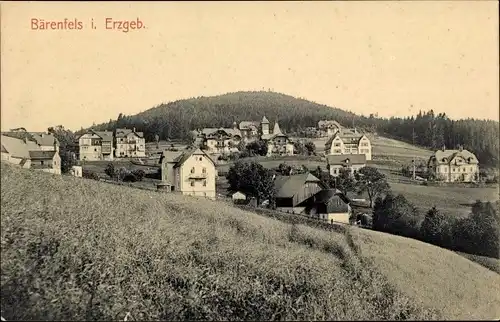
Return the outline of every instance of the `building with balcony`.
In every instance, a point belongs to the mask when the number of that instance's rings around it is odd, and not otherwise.
[[[479,178],[479,162],[476,156],[471,152],[461,147],[457,150],[447,150],[444,146],[442,149],[437,151],[429,158],[428,165],[429,171],[435,176],[436,180],[444,182],[476,182]]]
[[[112,161],[114,158],[113,136],[113,132],[105,131],[97,131],[89,130],[83,134],[79,136],[78,140],[79,144],[79,160],[84,161],[92,161],[105,160]]]
[[[320,120],[318,123],[318,130],[321,137],[328,137],[332,136],[336,133],[341,131],[343,128],[339,123],[333,120]]]
[[[132,130],[128,129],[116,129],[115,134],[115,158],[122,158],[145,157],[146,155],[145,145],[145,140],[143,132],[136,132],[134,127]]]
[[[166,191],[173,192],[177,192],[184,195],[198,196],[212,199],[216,199],[216,180],[217,174],[214,162],[207,153],[198,148],[191,148],[182,152],[164,151],[160,159],[161,167],[161,175],[162,185],[167,187]]]
[[[362,154],[366,156],[366,160],[372,160],[372,148],[370,140],[363,134],[358,132],[356,129],[344,129],[338,132],[337,132],[326,142],[325,147],[325,155],[343,155]]]

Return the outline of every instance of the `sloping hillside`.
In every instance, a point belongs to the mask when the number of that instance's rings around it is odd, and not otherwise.
[[[449,251],[403,238],[348,228],[345,233],[334,233],[299,225],[292,225],[238,209],[220,202],[138,190],[82,179],[58,176],[15,168],[2,163],[1,168],[1,313],[6,320],[27,319],[69,319],[106,320],[123,319],[127,313],[140,320],[222,319],[245,320],[428,319],[434,318],[462,319],[473,318],[492,319],[500,315],[500,275]]]

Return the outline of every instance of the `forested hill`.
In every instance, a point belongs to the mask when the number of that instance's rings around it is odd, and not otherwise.
[[[163,104],[133,116],[119,115],[117,120],[92,127],[99,130],[112,130],[118,127],[136,128],[136,130],[144,132],[148,141],[154,139],[155,134],[159,134],[161,139],[181,139],[189,137],[189,132],[193,129],[207,127],[231,127],[233,123],[248,120],[259,121],[265,115],[272,124],[278,119],[281,129],[290,132],[294,132],[307,127],[317,126],[318,121],[324,119],[333,119],[348,127],[354,124],[357,128],[372,131],[408,142],[435,149],[441,148],[444,144],[447,148],[453,148],[460,144],[477,154],[482,164],[497,165],[499,158],[499,123],[495,121],[470,119],[462,120],[451,120],[444,114],[435,114],[433,110],[406,118],[394,118],[386,119],[373,116],[367,117],[350,112],[279,93],[259,91],[260,92],[239,92],[210,97],[197,97]]]
[[[160,105],[134,116],[119,116],[118,126],[134,126],[138,129],[145,131],[148,138],[154,138],[154,134],[158,133],[162,139],[167,138],[177,139],[187,136],[192,129],[207,127],[232,127],[233,122],[247,121],[260,121],[264,115],[273,123],[278,120],[283,130],[294,131],[302,127],[315,126],[320,119],[335,119],[344,124],[352,124],[353,118],[360,118],[355,114],[309,101],[282,94],[271,92],[238,92],[216,96],[191,98]],[[114,128],[116,121],[109,124],[98,125],[98,128]]]

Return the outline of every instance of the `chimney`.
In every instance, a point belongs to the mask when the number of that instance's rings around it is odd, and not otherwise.
[[[134,134],[136,131],[135,126],[133,129]]]
[[[442,146],[442,151],[444,152],[446,149],[445,145]]]
[[[463,145],[459,145],[459,150],[460,152],[463,151]]]

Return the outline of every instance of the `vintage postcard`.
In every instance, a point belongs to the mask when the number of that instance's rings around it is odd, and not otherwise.
[[[0,1],[1,122],[1,320],[121,320],[126,321],[193,320],[492,320],[500,318],[499,104],[498,1],[282,1],[48,2]]]

